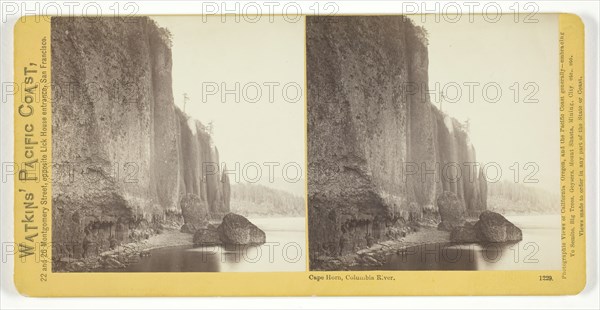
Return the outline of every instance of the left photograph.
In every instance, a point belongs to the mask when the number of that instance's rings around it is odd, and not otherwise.
[[[236,16],[153,16],[129,18],[112,17],[92,18],[54,17],[51,21],[52,137],[52,272],[255,272],[306,271],[305,131],[304,64],[305,18],[293,20],[270,16],[253,18]]]

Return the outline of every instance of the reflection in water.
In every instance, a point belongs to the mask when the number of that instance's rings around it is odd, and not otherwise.
[[[512,222],[523,230],[523,240],[516,243],[464,244],[434,244],[414,246],[389,256],[386,263],[379,269],[386,270],[557,270],[561,268],[560,229],[560,215],[539,215],[535,216],[526,216],[506,217]]]
[[[203,247],[195,248],[191,246],[185,246],[171,247],[152,250],[150,256],[141,258],[139,262],[130,265],[121,271],[126,272],[250,272],[273,271],[304,271],[306,263],[305,230],[305,218],[264,218],[262,219],[249,219],[266,233],[267,243],[259,246],[250,246],[236,245]]]
[[[458,245],[449,243],[447,244],[435,244],[421,245],[408,248],[394,255],[389,255],[387,263],[381,268],[385,270],[485,270],[490,269],[506,259],[503,256],[514,252],[514,246],[518,246],[518,243],[495,244],[478,245],[476,244]]]
[[[157,249],[151,251],[151,256],[143,258],[138,262],[127,267],[122,271],[129,272],[146,272],[150,271],[155,272],[216,272],[220,271],[219,260],[215,255],[211,255],[207,252],[199,251],[190,251],[191,246],[183,246],[179,247],[173,247]]]

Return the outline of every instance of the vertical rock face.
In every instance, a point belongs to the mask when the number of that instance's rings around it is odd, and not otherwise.
[[[487,210],[487,203],[488,187],[486,177],[483,169],[480,169],[478,180],[479,195],[478,200],[479,198],[479,204],[475,204],[471,207],[478,207],[477,209],[473,208],[476,213],[480,213],[486,210]]]
[[[408,158],[407,142],[408,100],[401,99],[403,82],[408,82],[406,60],[407,50],[399,43],[405,39],[405,24],[389,18],[307,18],[308,129],[309,191],[309,215],[310,253],[315,256],[319,253],[335,254],[352,250],[355,246],[365,246],[369,229],[378,238],[383,237],[384,227],[395,224],[409,195],[401,176],[402,165]]]
[[[393,238],[398,230],[428,213],[437,215],[436,197],[445,191],[454,193],[466,211],[476,213],[484,209],[480,188],[484,183],[467,163],[475,160],[475,151],[468,139],[467,131],[460,123],[441,112],[430,103],[426,88],[428,84],[428,61],[425,31],[402,16],[375,16],[371,17],[307,17],[308,143],[309,244],[311,257],[345,254],[367,246],[369,239],[379,240]],[[473,177],[465,179],[469,171]]]
[[[432,106],[431,112],[435,115],[437,134],[436,140],[437,165],[437,176],[438,176],[436,196],[445,191],[449,191],[455,193],[465,207],[468,214],[475,217],[487,209],[487,182],[482,169],[477,168],[483,165],[477,162],[475,150],[468,137],[467,128],[456,120],[448,116],[441,112],[436,108]]]
[[[199,229],[206,228],[209,223],[208,220],[208,208],[205,201],[201,199],[197,194],[189,193],[182,197],[180,205],[181,207],[181,212],[184,220],[184,224],[181,229],[182,232],[191,233],[195,233]]]
[[[217,152],[209,135],[201,123],[191,120],[173,104],[171,73],[171,53],[167,31],[158,27],[148,18],[68,18],[52,17],[52,58],[53,102],[52,108],[53,178],[53,258],[93,256],[120,243],[146,238],[157,231],[167,216],[181,217],[180,200],[188,193],[197,195],[208,207],[210,212],[226,213],[228,204],[222,194],[224,185],[220,177]],[[204,178],[202,167],[208,164],[218,169]]]
[[[457,227],[463,226],[465,223],[465,214],[466,212],[464,204],[454,193],[449,191],[444,191],[437,199],[437,206],[441,221],[437,229],[450,231]]]
[[[227,175],[227,170],[226,165],[223,169],[223,172],[221,177],[222,187],[222,194],[223,204],[221,212],[226,213],[230,212],[231,187],[228,174]]]

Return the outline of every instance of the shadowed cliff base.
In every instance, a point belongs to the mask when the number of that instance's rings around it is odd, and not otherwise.
[[[470,142],[468,124],[462,124],[431,104],[427,92],[414,92],[406,90],[408,85],[428,85],[428,66],[427,31],[402,16],[355,16],[351,17],[307,17],[308,138],[308,191],[309,239],[311,270],[343,268],[345,262],[329,264],[385,241],[395,241],[396,248],[403,248],[408,235],[421,230],[417,243],[436,243],[450,241],[450,231],[463,227],[469,220],[474,222],[487,207],[487,181],[482,169],[474,169],[473,164],[477,162],[475,148]]]

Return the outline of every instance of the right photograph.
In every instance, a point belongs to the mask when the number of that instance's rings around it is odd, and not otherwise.
[[[559,120],[559,50],[558,15],[544,14],[535,16],[517,15],[494,16],[455,16],[447,15],[306,17],[308,198],[309,270],[561,270],[561,174]]]

